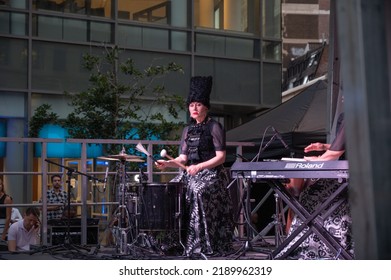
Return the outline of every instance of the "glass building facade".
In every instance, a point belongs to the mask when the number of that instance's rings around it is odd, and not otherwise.
[[[65,117],[69,111],[64,91],[77,92],[87,88],[89,74],[82,66],[83,54],[105,46],[117,45],[123,51],[122,55],[132,58],[141,69],[153,63],[164,64],[170,62],[175,62],[184,68],[184,78],[168,77],[165,83],[170,91],[186,96],[191,75],[211,75],[215,79],[211,98],[212,108],[211,113],[223,119],[227,129],[240,124],[249,113],[278,105],[281,101],[281,1],[255,0],[51,0],[2,0],[0,4],[0,118],[6,122],[11,118],[20,120],[26,125],[35,108],[44,103],[50,104],[60,117]],[[20,136],[27,136],[25,131]]]

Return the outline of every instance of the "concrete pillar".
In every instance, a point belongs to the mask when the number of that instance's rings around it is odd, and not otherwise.
[[[26,144],[17,142],[7,142],[6,149],[6,156],[4,159],[4,172],[18,172],[24,171],[25,162],[26,160],[24,151]],[[31,197],[32,188],[25,185],[25,179],[23,175],[5,175],[4,180],[6,192],[13,197],[14,203],[26,203],[31,201],[26,201],[27,197]],[[7,121],[7,137],[24,137],[24,120],[22,119],[12,118]]]

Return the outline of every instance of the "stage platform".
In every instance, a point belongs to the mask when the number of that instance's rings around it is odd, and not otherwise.
[[[136,244],[129,246],[126,252],[119,252],[118,248],[111,246],[83,246],[71,244],[65,244],[53,246],[38,246],[27,252],[17,252],[13,253],[6,251],[0,251],[0,260],[88,260],[113,260],[117,259],[128,260],[189,260],[193,259],[216,260],[244,260],[248,259],[255,260],[264,260],[271,259],[271,254],[274,247],[274,238],[270,237],[253,243],[246,240],[238,240],[234,241],[234,250],[228,254],[224,255],[211,255],[195,254],[189,257],[183,256],[181,252],[175,252],[165,253],[155,248],[149,246]]]

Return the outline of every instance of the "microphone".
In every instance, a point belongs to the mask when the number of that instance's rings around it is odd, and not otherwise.
[[[106,190],[106,186],[108,175],[109,168],[107,165],[106,169],[104,181],[103,191],[105,191]]]
[[[148,176],[144,173],[142,169],[141,168],[139,169],[140,173],[140,183],[142,183],[144,181],[148,181]]]
[[[289,146],[286,144],[281,135],[273,126],[272,129],[274,132],[276,136],[283,145],[285,148],[285,149],[289,149]]]

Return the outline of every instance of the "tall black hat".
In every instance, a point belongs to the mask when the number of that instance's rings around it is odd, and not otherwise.
[[[193,102],[199,102],[206,106],[206,107],[210,108],[210,96],[212,85],[212,77],[210,76],[196,76],[191,78],[190,85],[190,90],[189,95],[187,99],[187,103],[188,105]]]

